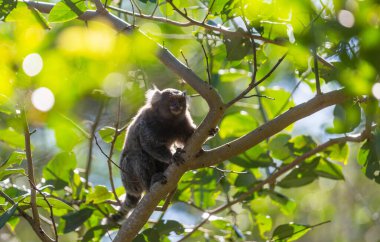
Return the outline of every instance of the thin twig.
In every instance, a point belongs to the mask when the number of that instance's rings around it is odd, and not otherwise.
[[[189,65],[188,61],[184,54],[182,50],[180,50],[180,52],[185,61],[187,67],[190,68]]]
[[[104,105],[104,101],[102,101],[100,106],[96,117],[92,126],[91,127],[91,131],[89,139],[89,147],[87,161],[86,169],[85,174],[85,188],[87,189],[89,186],[89,178],[92,162],[92,156],[93,144],[93,140],[95,136],[95,132],[97,127],[100,120],[101,115],[103,111]]]
[[[53,241],[45,232],[42,228],[40,222],[39,212],[37,207],[36,198],[35,182],[33,162],[31,148],[30,135],[31,135],[24,107],[21,112],[21,120],[23,125],[24,133],[25,146],[25,150],[27,161],[27,174],[29,178],[31,198],[30,201],[33,217],[28,216],[21,208],[19,211],[23,216],[32,226],[34,230],[39,237],[43,241]]]
[[[102,154],[114,165],[121,171],[125,173],[127,172],[116,163],[111,159],[112,158],[108,156],[101,147],[100,144],[99,144],[96,136],[94,136],[95,142]]]
[[[313,51],[314,61],[314,71],[315,75],[316,87],[317,95],[321,95],[322,94],[320,84],[319,71],[318,64],[317,51],[315,46],[313,46],[312,51]]]
[[[55,237],[55,241],[59,242],[58,241],[58,234],[56,225],[53,211],[53,207],[52,206],[48,200],[45,194],[32,183],[34,187],[32,188],[34,189],[41,195],[48,206],[50,211],[50,216],[54,232]]]
[[[40,227],[40,223],[39,214],[36,202],[36,190],[34,189],[35,185],[35,181],[33,163],[31,148],[30,137],[30,133],[28,123],[25,112],[25,109],[23,109],[21,115],[22,120],[24,128],[25,149],[27,160],[27,171],[29,179],[31,195],[31,206],[33,217],[33,219],[37,226]]]
[[[215,0],[213,0],[209,8],[208,7],[208,11],[202,22],[202,23],[206,23],[204,22],[208,19],[207,18],[211,12],[215,2]]]
[[[120,119],[121,107],[121,95],[118,99],[118,103],[117,116],[115,124],[115,133],[113,138],[111,142],[111,146],[110,148],[108,157],[107,161],[109,173],[109,177],[112,191],[116,200],[119,203],[120,207],[122,203],[121,202],[118,197],[116,193],[115,185],[114,184],[112,170],[111,161],[109,158],[111,158],[113,154],[115,143],[117,139],[120,134],[118,131]]]
[[[208,83],[211,84],[211,76],[209,67],[208,58],[206,51],[202,42],[201,44],[204,54],[206,60],[206,64],[208,79]]]
[[[257,94],[253,94],[251,95],[247,95],[242,98],[250,98],[255,97],[264,98],[272,100],[275,100],[275,98],[264,95]]]
[[[295,91],[296,91],[303,80],[303,79],[299,80],[298,82],[293,89],[290,94],[287,100],[282,106],[279,110],[274,116],[275,117],[279,115],[283,111],[290,101],[291,97],[294,95]]]
[[[268,78],[272,75],[272,74],[282,62],[285,58],[287,55],[287,51],[277,62],[267,74],[258,81],[256,82],[251,82],[249,86],[242,92],[236,97],[227,103],[226,106],[229,107],[244,97],[254,88],[259,85]]]
[[[223,173],[227,173],[242,174],[246,174],[249,172],[245,171],[241,172],[230,170],[226,170],[219,168],[216,166],[210,166],[210,167],[219,171]]]

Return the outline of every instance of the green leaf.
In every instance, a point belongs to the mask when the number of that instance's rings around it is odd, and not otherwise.
[[[115,224],[109,224],[105,225],[101,225],[95,226],[91,228],[86,232],[81,241],[83,242],[96,241],[100,241],[104,234],[113,229],[117,228],[119,227]]]
[[[0,180],[3,180],[7,178],[11,175],[16,174],[20,174],[26,176],[25,170],[22,168],[17,168],[15,169],[7,169],[1,172],[0,173]]]
[[[87,203],[91,203],[97,204],[103,202],[112,197],[112,194],[106,187],[101,185],[97,185],[92,192],[89,193],[87,199]]]
[[[281,160],[285,160],[291,157],[292,155],[292,146],[290,142],[291,136],[287,134],[280,134],[270,139],[268,146],[268,148],[270,151],[272,157]]]
[[[210,220],[210,222],[215,228],[220,229],[226,229],[231,226],[230,222],[226,220],[222,219],[217,219],[213,220]]]
[[[344,180],[344,176],[342,172],[342,167],[326,160],[325,159],[321,159],[318,165],[315,170],[316,174],[322,177],[325,177],[331,179],[340,180]]]
[[[13,128],[9,127],[8,129],[0,130],[0,141],[2,141],[6,143],[12,147],[19,148],[24,148],[24,136],[15,131]]]
[[[0,168],[0,172],[11,166],[15,165],[13,164],[20,165],[22,161],[22,160],[26,159],[26,155],[25,152],[18,151],[14,151],[6,161],[2,164],[1,164]]]
[[[252,185],[257,181],[253,174],[250,172],[243,174],[238,174],[238,176],[235,181],[235,186],[238,187],[245,187],[247,188]]]
[[[49,197],[47,197],[47,200],[52,207],[56,209],[63,209],[70,210],[74,210],[71,206],[62,201],[55,198]],[[49,205],[47,203],[44,198],[39,196],[39,197],[36,198],[36,204],[41,207],[49,209]],[[23,201],[25,203],[30,203],[30,197],[26,197]]]
[[[116,128],[107,126],[105,127],[104,127],[98,131],[99,134],[102,139],[105,143],[109,143],[112,142],[113,138],[115,134],[115,129]]]
[[[174,232],[177,234],[181,234],[184,232],[184,228],[182,224],[176,221],[172,220],[160,220],[153,228],[157,230],[158,231],[160,235],[168,235],[172,232]]]
[[[311,230],[310,226],[305,225],[293,224],[282,224],[284,225],[279,225],[274,231],[272,236],[272,240],[275,241],[279,240],[294,241],[300,238],[306,234],[307,232]]]
[[[89,219],[94,211],[94,210],[89,208],[85,208],[75,212],[62,216],[62,218],[64,221],[63,227],[63,231],[64,233],[68,233],[74,231],[82,225],[85,221]]]
[[[7,16],[17,5],[17,1],[15,0],[0,0],[0,21],[3,21]]]
[[[350,100],[351,101],[345,102],[346,103],[336,105],[334,109],[334,115],[333,128],[329,128],[328,127],[327,132],[332,133],[347,133],[352,131],[360,124],[361,118],[361,110],[358,104],[357,104]]]
[[[72,120],[65,116],[59,116],[52,118],[54,119],[49,120],[49,126],[54,130],[56,142],[58,147],[65,151],[69,152],[72,151],[75,146],[84,139],[86,138],[86,134],[84,133],[83,129]]]
[[[172,16],[174,13],[173,7],[170,4],[165,1],[159,4],[159,8],[163,16],[168,17]],[[179,5],[174,2],[176,1],[173,1],[174,5],[178,6]]]
[[[12,217],[16,210],[18,206],[18,204],[15,204],[4,213],[0,216],[0,229],[6,224],[8,220]]]
[[[267,114],[269,120],[274,118],[283,112],[286,111],[295,106],[294,102],[290,93],[284,89],[282,88],[275,87],[273,88],[268,88],[261,92],[261,94],[275,99],[276,100],[272,100],[267,98],[263,98],[262,101],[263,106]],[[272,78],[270,77],[269,77],[268,81]],[[283,105],[286,104],[285,106]]]
[[[284,188],[297,187],[303,186],[308,184],[312,182],[316,179],[318,178],[318,177],[314,170],[319,163],[319,157],[318,157],[309,163],[302,163],[299,167],[294,169],[284,178],[279,182],[278,181],[277,185]]]
[[[329,159],[341,162],[345,164],[347,163],[348,156],[349,152],[348,153],[349,149],[347,143],[342,143],[344,144],[335,144],[333,145],[328,147],[324,152]]]
[[[56,3],[56,5],[51,10],[48,18],[49,22],[56,23],[69,21],[75,19],[80,16],[85,12],[87,8],[86,9],[85,1],[81,0],[77,1],[65,0],[61,0],[60,2]]]
[[[229,137],[238,137],[246,134],[251,131],[258,126],[258,124],[256,120],[251,116],[245,113],[234,113],[236,114],[231,114],[225,117],[221,122],[219,134],[222,139]]]
[[[359,151],[358,156],[358,161],[359,163],[362,167],[362,171],[366,176],[368,178],[375,181],[375,182],[380,184],[380,134],[378,133],[371,139],[367,140],[367,142],[363,144],[363,145]]]
[[[250,42],[248,38],[243,37],[243,35],[240,35],[224,34],[223,42],[224,42],[226,49],[227,56],[227,60],[232,61],[240,60],[244,58],[248,53],[252,47]],[[241,30],[239,28],[238,32],[243,30]]]
[[[5,193],[15,201],[19,201],[19,199],[25,197],[28,193],[27,191],[19,189],[19,188],[13,186],[11,187],[10,187],[4,190],[4,194]]]
[[[256,223],[258,227],[260,234],[261,237],[263,238],[267,237],[265,235],[265,233],[271,230],[272,228],[272,220],[270,216],[268,215],[261,214],[257,214],[255,217]]]
[[[70,176],[72,171],[76,168],[77,164],[76,158],[74,153],[63,152],[58,154],[47,164],[43,170],[43,176],[46,180],[46,183],[54,186],[58,190],[62,189],[67,186],[70,180]]]
[[[291,215],[294,211],[296,207],[296,202],[290,199],[286,196],[280,193],[273,191],[269,190],[267,192],[273,203],[280,206],[282,212],[287,215]]]
[[[297,152],[297,154],[303,154],[315,148],[317,145],[316,143],[311,136],[301,135],[299,136],[297,136],[291,139],[290,142],[293,143],[294,150],[298,151]]]

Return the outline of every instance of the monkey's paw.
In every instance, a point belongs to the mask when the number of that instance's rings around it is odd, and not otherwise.
[[[208,134],[209,134],[210,137],[212,137],[216,135],[218,133],[219,129],[220,128],[217,127],[210,129]]]
[[[162,184],[163,185],[167,183],[167,177],[162,173],[156,173],[152,176],[151,183],[151,187],[154,183],[158,182]]]
[[[185,161],[182,156],[183,152],[184,154],[185,152],[183,149],[179,148],[177,148],[175,153],[173,154],[172,161],[174,163],[177,165],[180,165],[184,163]]]

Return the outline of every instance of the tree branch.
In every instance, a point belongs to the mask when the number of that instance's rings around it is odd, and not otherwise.
[[[27,161],[27,174],[29,179],[31,199],[30,200],[31,208],[33,216],[33,220],[29,217],[23,216],[29,221],[28,222],[33,224],[32,226],[36,233],[42,241],[53,241],[45,232],[41,227],[39,213],[36,202],[36,196],[34,171],[32,155],[31,148],[30,136],[30,132],[25,111],[26,110],[22,109],[21,118],[24,130],[25,148],[26,155]]]
[[[291,124],[299,120],[317,112],[329,106],[344,102],[349,97],[343,92],[346,90],[342,89],[341,90],[333,91],[313,98],[307,102],[300,104],[274,119],[262,125],[253,131],[233,141],[211,150],[205,152],[191,163],[190,169],[196,169],[204,167],[212,166],[237,155],[246,150],[258,144],[267,138],[281,131]]]
[[[100,106],[97,114],[93,124],[92,123],[91,130],[89,140],[89,147],[87,161],[85,175],[85,188],[87,189],[89,185],[89,177],[92,163],[92,159],[93,141],[95,136],[95,132],[97,127],[100,120],[101,115],[103,111],[104,103],[102,100],[101,106]]]

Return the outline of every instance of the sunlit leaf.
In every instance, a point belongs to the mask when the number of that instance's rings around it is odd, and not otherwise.
[[[71,172],[75,169],[77,164],[75,154],[71,152],[70,153],[66,152],[63,152],[58,154],[44,167],[43,171],[43,175],[46,180],[46,183],[53,185],[57,189],[63,189],[67,185],[70,180],[70,176]]]
[[[285,160],[292,156],[292,146],[290,143],[291,136],[287,134],[280,134],[270,139],[268,146],[269,149],[273,158],[279,159],[281,160]]]
[[[322,177],[325,177],[331,179],[340,180],[344,180],[344,177],[342,171],[342,167],[326,160],[325,159],[321,159],[318,165],[315,170],[316,174]]]
[[[256,120],[251,116],[247,114],[243,113],[234,113],[236,114],[231,114],[227,116],[223,119],[221,124],[220,127],[219,134],[221,138],[234,137],[238,137],[242,135],[244,135],[256,128],[258,124]]]
[[[15,0],[0,0],[0,21],[4,20],[7,16],[17,5],[17,1]]]
[[[44,198],[39,196],[39,197],[36,198],[36,205],[44,208],[49,209],[49,204],[54,208],[57,209],[59,209],[74,210],[71,206],[60,200],[52,197],[47,197],[46,200]],[[30,203],[30,197],[28,197],[23,200],[24,203]],[[48,204],[46,201],[47,200],[50,203]]]
[[[0,140],[1,140],[11,146],[17,148],[23,148],[24,146],[24,136],[21,134],[17,132],[12,128],[11,127],[9,128],[0,130]]]
[[[85,1],[81,0],[72,1],[70,0],[61,0],[60,2],[56,3],[52,10],[51,10],[48,18],[49,22],[55,23],[64,22],[74,19],[83,14],[86,9]]]
[[[104,127],[98,131],[100,136],[101,136],[102,140],[106,143],[110,143],[112,141],[115,134],[115,128],[111,127],[107,127],[109,126],[105,127]]]
[[[98,186],[95,186],[94,190],[88,194],[87,201],[88,203],[92,203],[91,202],[95,204],[103,202],[106,200],[111,198],[112,196],[112,194],[106,187],[101,185],[96,185]]]
[[[272,220],[270,216],[268,215],[261,214],[257,214],[255,217],[256,223],[258,227],[260,232],[260,236],[263,238],[266,238],[265,233],[269,232],[272,228]]]
[[[277,241],[279,240],[294,241],[300,238],[306,234],[307,232],[311,230],[310,226],[305,225],[293,224],[285,224],[278,226],[274,231],[272,236],[272,240]]]
[[[288,215],[293,213],[296,207],[296,203],[295,201],[290,199],[286,196],[280,193],[273,191],[267,191],[273,203],[280,206],[282,212]]]
[[[26,155],[25,152],[19,151],[14,151],[10,156],[4,163],[0,165],[0,171],[14,165],[14,164],[19,165],[20,165],[22,160],[26,159]]]

